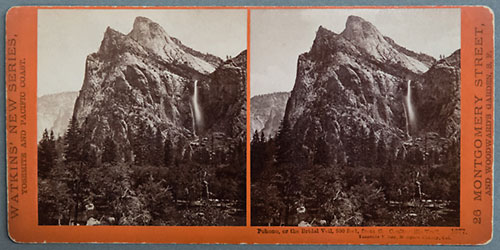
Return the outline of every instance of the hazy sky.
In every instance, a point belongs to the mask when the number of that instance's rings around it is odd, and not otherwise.
[[[251,57],[251,96],[278,91],[290,91],[294,85],[298,55],[308,51],[312,45],[317,30],[320,25],[337,33],[343,32],[348,15],[355,15],[359,16],[375,25],[382,34],[392,38],[396,43],[416,52],[422,52],[439,59],[439,54],[449,55],[460,47],[460,9],[387,9],[383,10],[363,9],[334,9],[312,10],[251,10],[251,19],[250,49]]]
[[[182,43],[196,50],[213,54],[225,59],[226,55],[235,56],[247,48],[247,10],[189,10],[38,10],[38,96],[59,92],[80,90],[83,82],[86,56],[98,50],[105,31],[108,26],[125,34],[129,33],[132,28],[135,17],[144,16],[160,24],[169,35],[180,39]]]

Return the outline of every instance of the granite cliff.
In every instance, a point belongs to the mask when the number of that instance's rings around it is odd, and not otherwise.
[[[160,131],[163,138],[168,138],[182,157],[191,157],[185,152],[192,152],[191,142],[210,133],[219,132],[228,137],[243,141],[242,133],[245,129],[246,109],[245,88],[246,80],[246,51],[236,57],[225,61],[215,56],[199,52],[184,45],[177,39],[168,35],[160,25],[144,17],[137,17],[130,33],[125,35],[108,27],[98,51],[87,56],[84,82],[74,107],[74,117],[89,144],[101,151],[104,140],[109,135],[119,147],[118,151],[122,160],[131,161],[134,155],[131,140],[133,134],[137,134],[139,129],[147,128],[155,132]],[[193,95],[197,93],[196,105],[202,110],[200,121],[195,120]]]
[[[250,111],[251,113],[251,137],[256,131],[260,132],[262,131],[266,137],[274,137],[278,131],[282,118],[283,120],[286,104],[290,95],[290,92],[278,92],[274,93],[266,94],[255,96],[251,98],[251,107]]]
[[[346,152],[345,156],[336,156],[336,161],[349,161],[360,156],[358,150],[353,149],[352,143],[367,141],[370,133],[374,134],[376,141],[382,143],[394,155],[403,148],[403,143],[413,137],[417,138],[428,132],[435,132],[444,138],[459,131],[460,104],[459,99],[460,52],[456,52],[448,58],[437,61],[430,56],[413,52],[397,44],[391,39],[382,35],[375,26],[359,17],[351,16],[347,19],[345,31],[337,34],[322,27],[318,29],[313,45],[310,51],[300,55],[298,59],[296,81],[287,104],[284,119],[289,123],[296,142],[295,149],[300,159],[308,158],[315,149],[316,139],[321,138],[330,147],[328,151]],[[415,121],[407,119],[410,111],[415,113]],[[405,100],[409,94],[408,85],[411,89],[410,104]]]

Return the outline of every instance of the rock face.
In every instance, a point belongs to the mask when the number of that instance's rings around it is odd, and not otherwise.
[[[245,50],[235,57],[226,61],[218,67],[216,71],[212,73],[209,77],[200,83],[201,94],[200,97],[200,103],[203,108],[205,129],[207,133],[222,132],[232,138],[238,138],[242,140],[246,137],[246,83],[247,61],[247,51]]]
[[[51,94],[42,96],[37,98],[37,141],[41,139],[43,132],[45,129],[53,131],[56,137],[64,135],[68,125],[69,121],[71,118],[75,101],[78,95],[78,92],[62,92],[64,93]]]
[[[280,123],[284,116],[286,104],[290,95],[290,92],[276,92],[278,93],[273,93],[255,96],[251,98],[251,110],[250,108],[251,116],[251,135],[252,137],[255,131],[263,131],[266,137],[274,137],[279,129]]]
[[[418,127],[422,130],[427,131],[434,131],[447,138],[460,138],[460,50],[456,50],[453,54],[446,58],[440,60],[427,71],[419,80],[416,85],[415,97],[414,99],[419,117]]]
[[[375,26],[359,17],[350,16],[347,21],[345,30],[338,34],[319,26],[311,51],[299,55],[296,81],[286,108],[285,119],[290,125],[294,139],[294,151],[299,159],[308,159],[313,153],[317,139],[325,140],[329,152],[346,152],[348,155],[337,155],[335,160],[345,162],[350,158],[359,157],[359,152],[353,151],[353,144],[359,144],[369,137],[370,133],[374,134],[377,142],[383,141],[383,145],[392,145],[390,151],[395,154],[409,135],[416,137],[425,132],[436,132],[443,137],[459,132],[460,108],[459,99],[460,53],[456,52],[449,57],[438,62],[430,56],[413,52],[397,44],[391,39],[382,35]],[[414,95],[410,97],[416,109],[417,126],[410,126],[411,131],[407,131],[406,124],[405,100],[407,93],[407,83],[410,79]]]
[[[121,158],[126,160],[131,158],[131,136],[142,126],[148,126],[154,131],[160,130],[163,138],[168,138],[176,148],[181,149],[189,146],[189,141],[196,135],[207,131],[236,132],[242,125],[232,121],[236,119],[245,120],[243,111],[238,110],[238,117],[234,118],[237,109],[244,107],[245,102],[237,97],[246,93],[240,91],[246,83],[246,53],[224,62],[218,57],[196,51],[184,45],[178,40],[168,35],[161,26],[144,17],[137,17],[130,33],[125,35],[108,27],[98,51],[87,57],[84,83],[74,107],[74,116],[85,137],[91,144],[100,149],[106,136],[111,136],[118,146]],[[207,120],[207,126],[201,131],[196,131],[193,125],[192,98],[196,81],[202,101],[203,116],[212,118]],[[212,107],[225,108],[232,111],[213,117],[211,113]],[[228,99],[224,99],[229,92],[232,94]],[[223,93],[217,91],[228,91]]]

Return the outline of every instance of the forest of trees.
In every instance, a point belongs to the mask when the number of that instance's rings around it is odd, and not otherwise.
[[[459,141],[436,142],[444,138],[438,138],[431,133],[415,139],[406,145],[405,151],[371,131],[367,135],[343,141],[346,151],[333,150],[323,137],[317,137],[309,154],[298,154],[292,147],[294,140],[287,122],[283,121],[276,137],[266,138],[262,132],[256,131],[251,142],[251,186],[252,198],[251,211],[252,225],[368,226],[377,225],[410,226],[451,226],[459,224]],[[75,120],[71,120],[65,135],[56,139],[52,131],[45,130],[38,145],[39,225],[50,225],[244,225],[246,188],[245,179],[245,146],[243,142],[228,150],[223,150],[214,146],[213,138],[206,138],[206,146],[199,146],[191,159],[183,158],[169,139],[164,139],[157,129],[143,125],[131,137],[133,159],[127,161],[120,157],[120,146],[110,137],[105,138],[100,149],[87,142],[79,130]]]
[[[227,152],[214,149],[213,146],[199,147],[192,159],[187,159],[174,150],[174,146],[168,139],[164,140],[158,129],[143,125],[132,135],[131,144],[133,152],[133,160],[122,159],[119,145],[110,137],[106,137],[100,150],[85,140],[78,127],[76,121],[72,119],[64,136],[56,139],[53,132],[45,130],[42,138],[38,145],[39,225],[234,225],[244,225],[246,187],[245,180],[245,144],[241,143]]]
[[[293,150],[294,141],[289,124],[283,119],[278,134],[274,137],[266,138],[262,132],[256,131],[251,142],[251,195],[252,199],[251,208],[252,225],[267,226],[296,225],[329,226],[372,226],[376,225],[407,226],[419,226],[434,225],[459,226],[459,178],[460,142],[450,142],[447,146],[439,145],[432,134],[416,139],[407,145],[405,151],[387,142],[383,138],[377,139],[373,130],[366,135],[355,138],[347,138],[343,143],[346,150],[333,150],[334,145],[328,145],[322,137],[317,138],[310,154],[301,154]]]

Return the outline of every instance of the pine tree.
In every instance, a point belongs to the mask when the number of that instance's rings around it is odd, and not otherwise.
[[[97,148],[90,144],[84,144],[80,147],[82,148],[81,152],[81,156],[80,161],[87,167],[96,167],[98,166],[98,162],[97,155],[98,157]]]
[[[88,161],[96,160],[88,145],[84,148],[83,136],[82,136],[75,117],[72,117],[68,126],[65,137],[65,159],[69,173],[67,184],[71,192],[71,196],[74,202],[74,222],[78,220],[80,209],[80,204],[82,204],[84,199],[88,192]]]
[[[102,156],[102,163],[116,163],[117,159],[117,148],[116,144],[113,139],[109,136],[105,139],[103,147],[105,147],[104,148]]]
[[[276,144],[277,148],[276,157],[278,164],[287,163],[291,162],[292,160],[292,152],[291,148],[293,140],[291,136],[291,130],[289,122],[287,119],[283,119],[280,126],[277,137],[276,138]]]
[[[252,144],[254,145],[258,144],[261,141],[258,130],[255,130],[254,134],[251,141],[251,146]]]
[[[283,199],[279,202],[283,205],[281,208],[285,225],[290,225],[290,216],[293,212],[292,209],[294,205],[300,198],[300,191],[297,184],[299,181],[297,173],[299,170],[297,164],[293,162],[292,153],[293,155],[292,147],[293,141],[290,125],[287,119],[283,119],[280,126],[276,140],[276,164],[277,164],[276,168],[277,172],[273,177],[271,183],[276,186],[280,196]]]
[[[65,152],[64,150],[66,163],[73,162],[77,162],[82,160],[82,151],[81,146],[82,148],[82,142],[81,133],[78,127],[77,122],[75,117],[72,117],[68,126],[68,128],[65,135]]]
[[[42,139],[39,143],[38,148],[38,176],[43,178],[47,177],[51,169],[56,163],[57,154],[55,146],[55,142],[53,133],[51,130],[50,137],[46,128],[43,134]]]
[[[254,134],[251,142],[251,146],[250,150],[251,154],[251,174],[252,178],[256,178],[260,173],[262,171],[264,159],[263,144],[259,135],[258,131],[256,130]]]
[[[261,143],[265,143],[266,141],[266,137],[263,130],[261,130],[260,137],[260,141]]]
[[[56,151],[56,141],[55,136],[53,130],[51,130],[50,133],[49,137],[50,145],[49,145],[51,150],[54,152]]]
[[[145,164],[146,162],[146,142],[147,127],[148,127],[144,122],[140,122],[137,131],[133,134],[132,143],[133,150],[134,154],[134,163],[137,165],[141,166]]]
[[[314,156],[313,163],[319,165],[327,166],[329,164],[333,162],[332,159],[332,155],[329,149],[329,147],[325,141],[323,137],[319,137],[316,141],[315,146]]]

